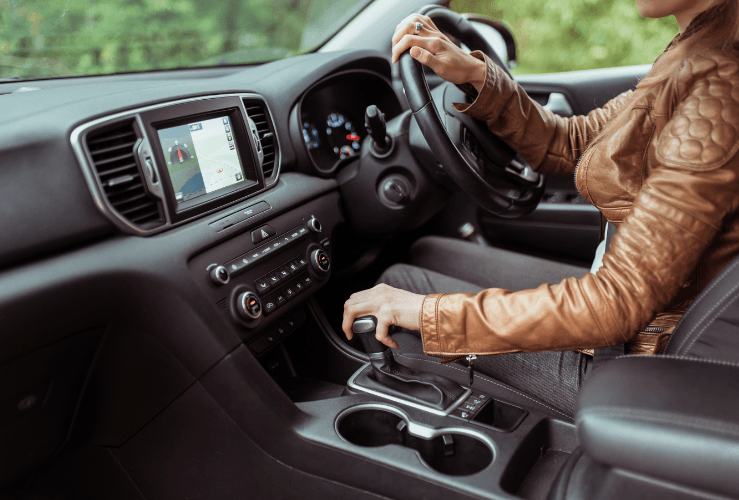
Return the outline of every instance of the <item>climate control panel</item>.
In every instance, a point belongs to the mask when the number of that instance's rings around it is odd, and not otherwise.
[[[341,217],[338,192],[332,192],[280,214],[278,203],[272,203],[275,215],[269,219],[262,219],[250,226],[245,225],[238,234],[233,234],[193,257],[188,263],[188,267],[201,288],[235,331],[248,344],[283,324],[300,306],[309,297],[327,283],[332,271],[331,236]]]

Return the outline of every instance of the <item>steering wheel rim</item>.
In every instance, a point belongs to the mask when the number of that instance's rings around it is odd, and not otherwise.
[[[444,125],[438,107],[434,102],[425,77],[422,64],[405,51],[399,58],[399,70],[409,105],[418,125],[430,148],[445,171],[479,206],[496,215],[510,218],[523,216],[534,210],[543,196],[545,180],[544,176],[535,172],[511,149],[484,126],[474,128],[478,132],[487,136],[483,139],[494,146],[497,163],[486,157],[479,160],[475,166],[470,165],[469,154],[460,151]],[[465,18],[450,10],[436,5],[430,5],[419,10],[419,14],[430,17],[440,30],[450,34],[471,48],[481,50],[509,75],[509,70],[486,41]],[[454,120],[458,122],[459,118],[441,108],[447,121]],[[482,168],[478,162],[484,162],[494,168]],[[462,125],[459,130],[466,134]]]

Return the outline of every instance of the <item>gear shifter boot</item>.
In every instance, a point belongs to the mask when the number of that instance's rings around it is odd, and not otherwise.
[[[444,411],[465,395],[468,390],[451,380],[437,375],[417,371],[396,362],[391,350],[380,343],[374,338],[376,319],[373,317],[357,318],[353,327],[355,333],[359,333],[368,350],[370,365],[359,373],[353,382],[359,387],[395,397],[404,400],[415,402],[440,411]]]

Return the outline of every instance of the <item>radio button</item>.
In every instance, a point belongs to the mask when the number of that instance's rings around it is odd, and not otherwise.
[[[274,236],[276,233],[275,229],[268,225],[265,225],[251,232],[251,239],[253,244],[259,243],[270,237]]]

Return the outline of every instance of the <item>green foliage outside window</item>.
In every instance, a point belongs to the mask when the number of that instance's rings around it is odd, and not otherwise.
[[[87,74],[100,74],[225,64],[246,64],[283,58],[313,49],[339,28],[365,4],[366,0],[37,0],[0,0],[0,78],[15,76],[26,78]]]
[[[641,17],[636,8],[634,0],[454,0],[450,6],[455,12],[481,14],[502,21],[509,26],[517,42],[518,56],[518,65],[512,72],[522,74],[557,72],[653,63],[679,30],[673,17],[662,19],[646,19]]]

